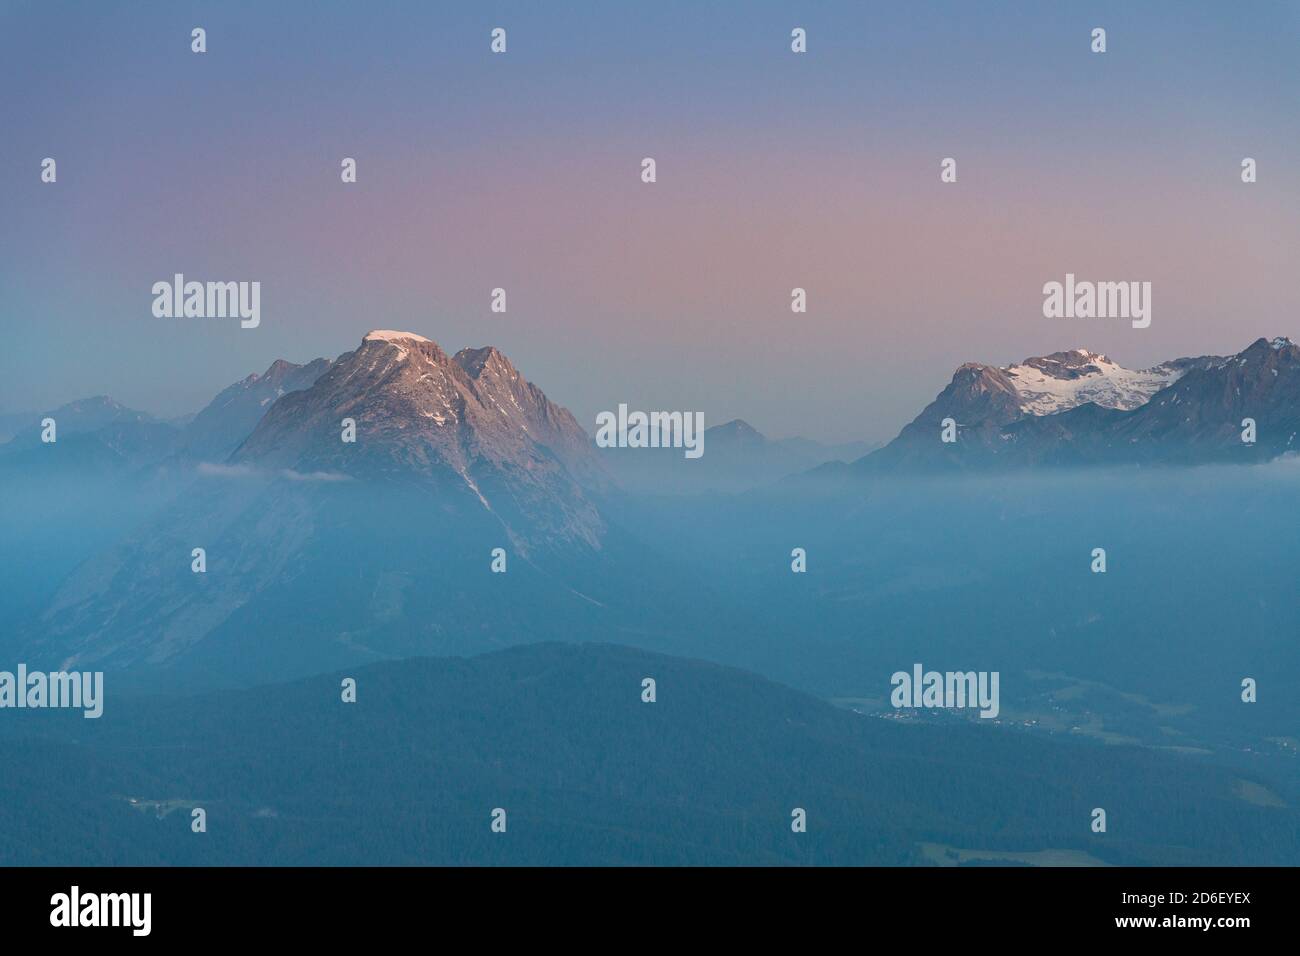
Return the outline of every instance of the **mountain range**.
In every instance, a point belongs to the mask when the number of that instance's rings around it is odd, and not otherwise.
[[[1127,369],[1104,355],[1083,348],[1025,359],[1009,366],[964,363],[937,397],[882,448],[858,442],[829,445],[804,438],[769,439],[740,418],[705,429],[703,458],[688,461],[672,449],[594,448],[590,437],[568,410],[550,400],[495,348],[466,349],[449,357],[436,343],[413,333],[375,329],[355,352],[298,365],[278,358],[267,370],[230,385],[194,416],[165,422],[101,396],[75,401],[49,412],[3,415],[0,469],[50,468],[50,456],[40,457],[40,419],[53,416],[58,423],[63,463],[90,470],[202,462],[390,479],[416,477],[474,496],[501,519],[518,545],[526,549],[521,513],[548,513],[547,531],[598,545],[601,522],[583,493],[739,492],[809,470],[822,476],[891,471],[1131,463],[1257,462],[1300,449],[1300,349],[1287,338],[1259,339],[1236,355],[1176,358],[1143,370]],[[336,439],[344,417],[358,421],[357,441],[352,448]],[[1240,440],[1246,418],[1255,421],[1255,442]],[[942,442],[943,424],[955,422],[956,441]],[[492,502],[483,486],[498,492]]]
[[[253,429],[272,404],[285,394],[308,387],[332,364],[326,359],[317,359],[302,367],[281,359],[276,361],[262,374],[253,373],[223,390],[197,414],[173,420],[162,420],[128,407],[105,395],[78,400],[43,413],[8,414],[0,424],[8,438],[0,447],[0,467],[41,471],[76,468],[91,472],[144,468],[166,463],[223,462]],[[41,422],[47,418],[55,419],[58,457],[45,454]]]
[[[102,397],[56,409],[60,441],[45,447],[32,426],[0,449],[0,473],[63,489],[57,505],[69,524],[31,527],[32,552],[64,542],[55,565],[3,642],[22,651],[34,663],[248,680],[301,676],[326,667],[426,653],[472,653],[535,639],[605,639],[625,633],[663,649],[692,645],[687,634],[712,633],[711,608],[673,599],[695,586],[669,540],[652,545],[647,523],[664,523],[618,488],[639,451],[651,489],[657,460],[687,470],[700,462],[644,448],[603,455],[569,411],[550,400],[493,347],[448,354],[433,341],[412,333],[375,329],[351,352],[299,366],[283,361],[226,389],[188,423],[161,422]],[[888,473],[1124,463],[1258,462],[1294,449],[1300,410],[1300,349],[1285,339],[1259,340],[1236,356],[1185,358],[1135,372],[1085,349],[1056,353],[1004,367],[964,364],[939,396],[887,446],[846,463],[846,449],[769,440],[740,420],[707,430],[704,444],[714,489],[835,456],[808,474],[861,480]],[[120,479],[112,491],[112,507],[148,516],[113,535],[88,533],[103,511],[87,499],[78,513],[68,502],[84,479],[100,470],[125,475],[151,503],[127,509]],[[945,417],[958,423],[956,443],[939,441]],[[1245,417],[1256,420],[1257,443],[1239,440]],[[195,548],[203,549],[206,569],[191,569]],[[501,556],[508,578],[488,570]]]
[[[848,466],[823,466],[821,476],[894,472],[1131,464],[1258,463],[1300,449],[1300,349],[1286,338],[1259,339],[1236,355],[1175,359],[1145,370],[1127,370],[1104,355],[1081,349],[1032,358],[1004,368],[968,362],[957,369],[949,385],[888,445]],[[1242,441],[1247,418],[1255,423],[1254,442]],[[955,423],[955,441],[943,441],[944,423]]]

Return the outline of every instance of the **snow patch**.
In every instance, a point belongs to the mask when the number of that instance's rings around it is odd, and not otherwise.
[[[365,335],[363,341],[392,341],[411,340],[419,342],[431,342],[431,340],[419,335],[413,333],[391,330],[372,330]]]
[[[1143,405],[1158,391],[1177,381],[1183,373],[1166,365],[1144,370],[1130,370],[1115,363],[1105,356],[1076,348],[1073,352],[1085,360],[1085,365],[1069,370],[1080,373],[1070,378],[1027,364],[1012,365],[1003,369],[1012,380],[1022,407],[1027,414],[1038,416],[1054,414],[1090,402],[1109,409],[1129,410]]]

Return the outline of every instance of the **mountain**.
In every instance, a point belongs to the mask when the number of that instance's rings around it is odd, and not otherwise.
[[[711,440],[711,450],[719,448],[738,451],[763,449],[771,444],[767,438],[742,419],[735,419],[723,424],[705,429],[706,439]]]
[[[1127,410],[1143,405],[1158,391],[1176,381],[1189,370],[1222,361],[1214,356],[1191,359],[1179,359],[1145,370],[1130,370],[1118,365],[1106,356],[1082,348],[1028,359],[1021,363],[997,371],[1003,374],[1014,391],[1021,414],[1040,416],[1053,414],[1091,402],[1102,407]]]
[[[1143,371],[1126,370],[1103,355],[1080,349],[1034,358],[1002,368],[970,363],[960,367],[945,390],[884,448],[853,464],[856,471],[1143,463],[1187,464],[1211,462],[1262,461],[1300,448],[1300,349],[1285,338],[1260,339],[1237,355],[1177,359]],[[1240,439],[1245,417],[1256,420],[1258,441],[1249,445]],[[950,417],[958,426],[957,442],[941,442],[942,421]]]
[[[125,406],[107,396],[95,396],[66,404],[52,411],[33,415],[26,423],[15,425],[13,438],[0,447],[0,467],[15,474],[38,475],[57,471],[87,473],[100,473],[122,468],[136,468],[159,462],[173,452],[180,433],[179,429],[148,414]],[[48,444],[42,441],[42,421],[47,418],[55,419],[56,441]]]
[[[0,864],[360,865],[445,864],[877,865],[924,863],[962,849],[975,859],[1039,853],[1073,861],[1121,864],[1287,864],[1297,859],[1297,812],[1289,806],[1258,806],[1241,794],[1274,792],[1272,780],[1205,764],[1188,755],[1037,735],[960,719],[899,721],[844,709],[741,670],[609,644],[545,643],[480,656],[394,661],[241,692],[135,698],[108,690],[101,719],[54,711],[17,711],[0,723],[0,760],[24,773],[0,775]],[[1113,827],[1101,838],[1087,826],[1093,806],[1106,807]],[[207,811],[207,835],[190,833],[191,809]],[[356,703],[340,701],[343,677],[356,680]],[[807,832],[791,832],[793,808],[806,811]],[[506,810],[506,833],[491,832],[492,811]],[[656,681],[656,702],[642,702],[642,681]]]
[[[463,350],[451,358],[433,341],[411,333],[380,330],[368,332],[357,350],[343,356],[308,388],[279,398],[229,460],[234,464],[377,481],[421,484],[496,516],[515,548],[523,552],[543,543],[576,542],[598,550],[604,525],[582,484],[600,471],[589,440],[572,415],[531,384],[494,348]],[[343,419],[355,421],[355,442],[343,441]]]
[[[173,469],[168,498],[149,521],[75,568],[29,617],[0,639],[30,663],[94,665],[149,682],[243,683],[307,674],[348,664],[421,654],[477,652],[531,639],[609,636],[634,625],[644,635],[670,612],[681,622],[696,612],[666,606],[659,596],[685,587],[664,561],[609,524],[587,482],[599,483],[603,473],[590,442],[570,414],[530,383],[495,349],[465,350],[450,358],[434,341],[409,333],[375,331],[306,388],[281,395],[225,463],[203,463],[185,474]],[[344,418],[355,421],[355,442],[342,441]],[[192,570],[195,548],[203,548],[206,567]],[[493,570],[496,548],[507,563],[505,574]]]
[[[662,448],[600,448],[601,458],[619,486],[628,491],[655,494],[670,494],[743,491],[773,482],[827,462],[848,462],[860,458],[873,448],[865,442],[826,444],[804,438],[769,439],[745,421],[737,419],[704,429],[703,456],[687,460],[680,449]]]
[[[328,359],[317,359],[303,367],[278,359],[261,376],[255,373],[225,389],[197,414],[164,421],[126,406],[104,395],[71,402],[53,411],[23,416],[7,416],[1,424],[13,432],[14,440],[0,452],[14,456],[7,464],[15,469],[103,471],[119,468],[137,469],[162,463],[178,455],[180,460],[224,461],[254,429],[271,404],[280,396],[309,386],[331,365]],[[48,416],[57,422],[59,456],[43,455],[40,422]]]
[[[47,414],[58,421],[60,431],[66,433],[90,433],[106,427],[128,424],[147,424],[157,422],[154,418],[146,413],[131,409],[108,397],[101,395],[68,403]]]
[[[179,443],[179,451],[186,456],[208,461],[224,461],[251,433],[271,405],[281,396],[310,387],[331,365],[330,359],[318,358],[304,366],[278,359],[261,375],[254,373],[225,389],[185,425]]]

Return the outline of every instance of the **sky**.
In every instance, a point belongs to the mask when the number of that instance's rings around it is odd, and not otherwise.
[[[706,425],[741,417],[772,437],[884,441],[915,415],[967,360],[1000,364],[1083,346],[1138,368],[1178,356],[1237,352],[1259,337],[1300,336],[1296,267],[1300,233],[1300,3],[1270,3],[461,3],[0,2],[0,412],[42,410],[97,393],[164,417],[196,411],[227,385],[282,358],[299,362],[352,350],[370,328],[413,330],[452,351],[491,344],[592,431],[597,412],[619,407],[704,412]],[[1152,282],[1152,326],[1139,330],[1123,319],[1044,319],[1042,286],[1071,272],[1086,280]],[[151,287],[178,272],[193,280],[261,282],[261,326],[242,330],[237,319],[155,318]],[[791,313],[791,288],[807,289],[808,313]],[[790,52],[792,28],[807,29],[808,53]],[[939,181],[942,158],[957,159],[957,183]],[[342,158],[357,159],[357,183],[340,182]],[[507,53],[489,51],[492,28],[507,30]],[[191,53],[190,30],[207,30],[207,53]],[[1107,53],[1091,53],[1091,30],[1107,29]],[[1257,159],[1258,182],[1241,183],[1240,162]],[[40,182],[43,158],[57,159],[57,183]],[[641,182],[642,158],[656,159],[657,183]],[[495,287],[507,290],[507,313],[489,310]]]

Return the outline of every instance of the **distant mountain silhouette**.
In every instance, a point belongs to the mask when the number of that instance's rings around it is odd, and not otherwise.
[[[737,419],[704,430],[704,453],[699,459],[686,459],[679,448],[601,448],[601,459],[621,488],[636,493],[669,494],[742,491],[768,484],[826,462],[851,462],[870,451],[872,446],[864,442],[827,444],[804,438],[769,439],[745,421]]]
[[[56,472],[92,474],[139,467],[160,461],[172,453],[180,432],[177,427],[138,410],[131,409],[106,396],[97,396],[71,402],[51,411],[32,415],[25,421],[13,423],[14,435],[8,442],[0,445],[0,471],[31,476]],[[49,444],[42,442],[42,421],[47,418],[54,419],[56,442]]]

